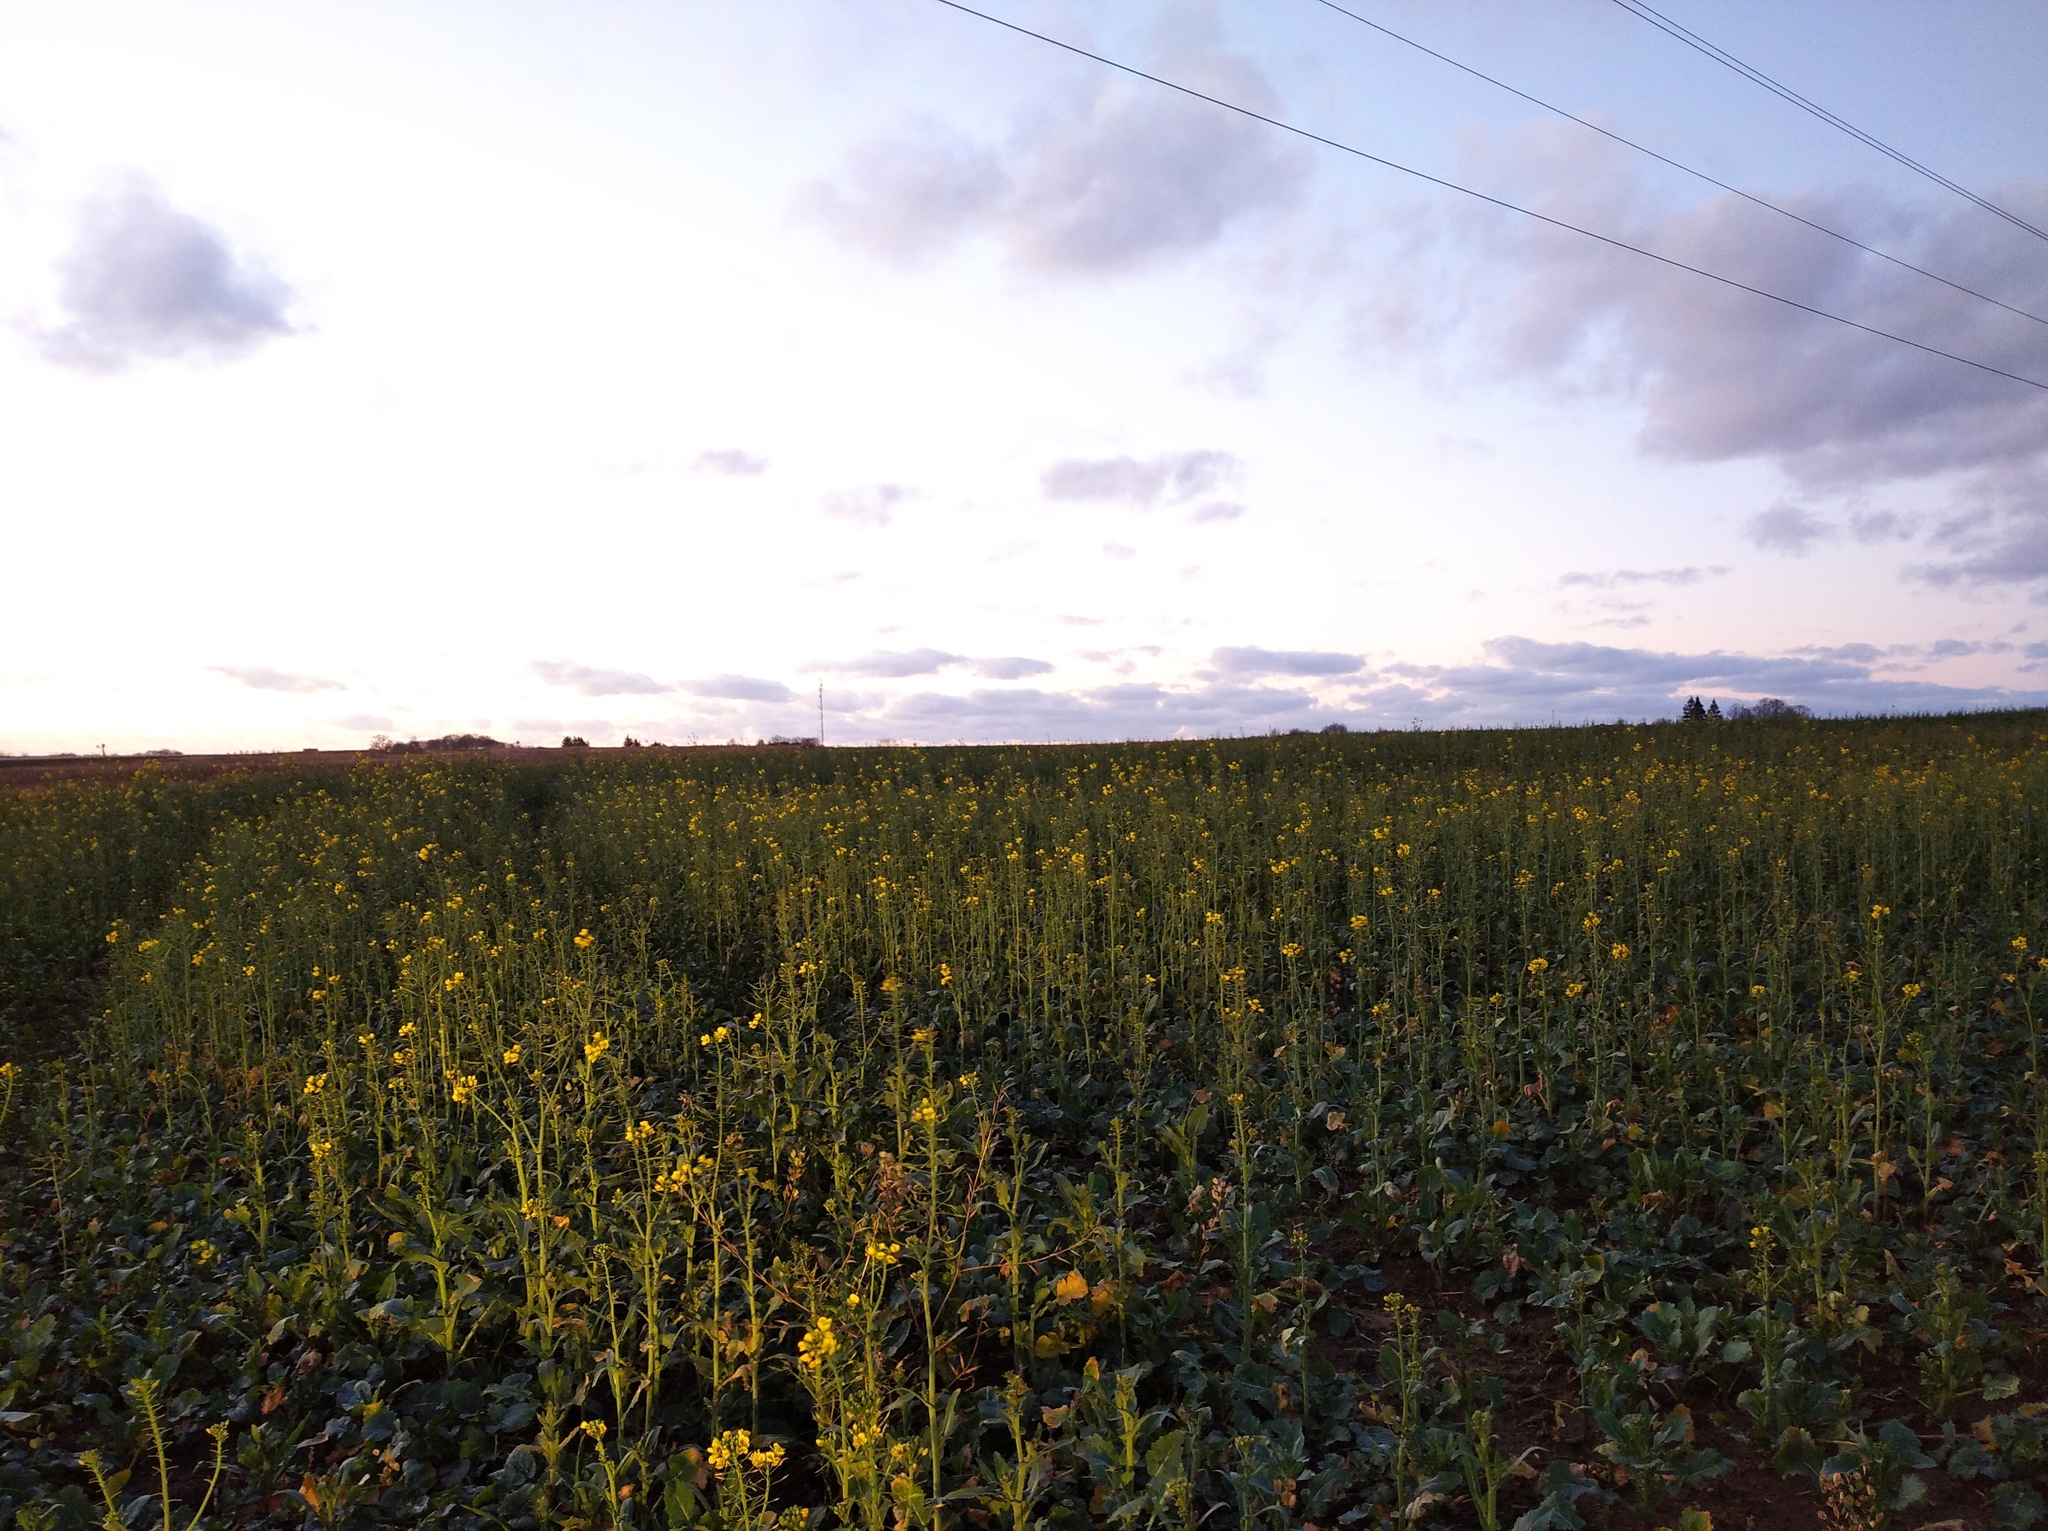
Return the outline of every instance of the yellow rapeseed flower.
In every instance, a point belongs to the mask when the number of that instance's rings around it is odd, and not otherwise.
[[[742,1428],[725,1432],[714,1438],[706,1450],[706,1459],[714,1471],[723,1472],[736,1465],[747,1456],[751,1443],[750,1433]]]

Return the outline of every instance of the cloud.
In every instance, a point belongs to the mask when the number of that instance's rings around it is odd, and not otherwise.
[[[1644,407],[1643,444],[1656,455],[1683,461],[1767,458],[1807,485],[1837,486],[2039,459],[2048,430],[2048,395],[1556,230],[1488,217],[1495,248],[1511,252],[1520,274],[1496,312],[1503,360],[1511,369],[1576,375],[1635,393]],[[2034,325],[1722,194],[1673,211],[1653,203],[1618,150],[1543,126],[1494,147],[1495,170],[1519,169],[1539,208],[1743,282],[2012,371],[2048,380],[2048,326]],[[2037,313],[2048,313],[2048,272],[2031,241],[2002,232],[1966,206],[1898,204],[1860,187],[1790,196],[1793,210]],[[2048,212],[2048,181],[2000,189],[2021,207]]]
[[[277,277],[231,248],[224,234],[196,217],[174,208],[147,180],[132,178],[83,206],[73,244],[58,264],[58,298],[65,321],[39,335],[45,359],[89,372],[116,372],[141,359],[186,357],[224,359],[244,354],[267,340],[293,332],[285,311],[292,295]]]
[[[1745,534],[1758,548],[1804,557],[1819,542],[1831,540],[1839,534],[1835,524],[1798,505],[1782,504],[1753,515],[1745,525]]]
[[[1277,727],[1320,725],[1340,716],[1326,710],[1319,712],[1315,698],[1295,690],[1225,684],[1182,687],[1136,682],[1066,691],[1019,688],[971,691],[961,695],[921,691],[896,698],[861,721],[890,736],[928,740],[965,739],[1032,740],[1108,739],[1258,732]]]
[[[1873,544],[1891,541],[1910,541],[1914,535],[1914,528],[1898,513],[1888,510],[1857,510],[1849,516],[1846,526],[1849,535],[1862,544]]]
[[[948,667],[967,663],[963,656],[926,647],[907,651],[878,651],[857,659],[819,662],[814,668],[831,673],[896,678],[935,674]]]
[[[567,661],[536,661],[531,668],[548,684],[569,688],[588,696],[664,694],[672,688],[643,674],[594,668]]]
[[[1571,571],[1559,577],[1560,586],[1585,586],[1604,590],[1652,583],[1673,586],[1685,586],[1697,583],[1709,574],[1725,574],[1727,569],[1717,566],[1707,569],[1688,567],[1651,570]]]
[[[1064,459],[1051,465],[1040,476],[1041,489],[1047,499],[1063,502],[1111,502],[1149,509],[1162,501],[1177,503],[1209,492],[1241,475],[1242,463],[1232,454],[1214,449],[1160,455],[1142,460],[1128,456],[1104,459]]]
[[[1026,686],[831,694],[833,736],[908,741],[1163,738],[1321,728],[1337,721],[1360,729],[1430,726],[1508,726],[1673,717],[1684,697],[1697,693],[1729,704],[1768,695],[1798,702],[1824,714],[1917,710],[1941,712],[2048,704],[2048,691],[1943,685],[1920,677],[1927,664],[2011,645],[1955,639],[1885,647],[1857,643],[1763,655],[1725,652],[1680,653],[1586,643],[1549,643],[1504,636],[1485,643],[1471,662],[1453,665],[1389,664],[1374,669],[1353,655],[1246,649],[1217,651],[1211,667],[1176,680],[1128,681],[1065,690]],[[875,656],[865,674],[927,674],[977,663],[936,649]],[[2027,651],[2048,670],[2048,642]],[[1106,661],[1117,656],[1104,652],[1080,657]]]
[[[1015,264],[1044,273],[1090,275],[1116,273],[1205,249],[1241,220],[1288,205],[1297,197],[1308,166],[1305,155],[1256,122],[1151,86],[1114,80],[1018,121],[1003,143],[985,145],[927,118],[854,149],[836,179],[813,185],[799,198],[802,210],[851,244],[905,265],[925,260],[976,234],[991,236]],[[1277,97],[1259,70],[1233,55],[1206,50],[1170,61],[1176,78],[1257,109],[1276,110]]]
[[[709,699],[716,699],[778,703],[796,700],[796,694],[779,681],[731,674],[717,676],[681,683],[680,689],[692,695]]]
[[[923,117],[889,137],[871,141],[854,149],[836,182],[813,184],[800,199],[801,208],[847,241],[900,264],[913,264],[953,246],[967,231],[998,216],[1013,187],[999,155],[931,119]]]
[[[1372,676],[1353,701],[1376,712],[1409,708],[1437,723],[1512,724],[1671,716],[1682,698],[1695,693],[1730,700],[1775,695],[1825,714],[1873,713],[1888,710],[1955,711],[1976,707],[2041,705],[2048,692],[2018,692],[1999,687],[1947,686],[1894,673],[1927,654],[1916,646],[1894,651],[1856,644],[1778,655],[1752,655],[1719,651],[1689,654],[1507,637],[1485,643],[1482,662],[1456,666],[1388,665]]]
[[[879,678],[902,678],[933,675],[950,668],[962,668],[991,679],[1016,679],[1048,673],[1054,668],[1047,661],[1023,656],[971,657],[926,647],[905,651],[878,651],[856,659],[818,662],[811,667],[832,674],[869,676]]]
[[[1967,528],[1978,535],[1956,537],[1952,542],[1963,555],[1910,566],[1907,572],[1914,579],[1937,587],[1961,584],[2020,584],[2048,581],[2048,503],[2023,514],[2013,514],[1987,529]]]
[[[331,726],[354,732],[383,732],[393,727],[393,719],[387,716],[375,714],[353,714],[331,720]]]
[[[768,460],[738,449],[716,449],[701,452],[691,464],[693,471],[736,477],[755,477],[765,472],[769,465]]]
[[[1484,371],[1537,380],[1562,394],[1602,393],[1626,398],[1641,412],[1640,447],[1674,462],[1760,461],[1780,469],[1807,499],[1854,496],[1876,485],[1940,478],[1954,511],[1931,531],[1934,557],[1921,576],[1945,582],[2035,582],[2048,573],[2029,553],[2048,538],[2048,394],[1525,219],[1428,199],[1388,228],[1358,312],[1369,342],[1422,355],[1478,357]],[[1510,185],[1535,209],[1773,293],[2036,380],[2048,381],[2048,329],[1722,194],[1677,205],[1653,190],[1622,150],[1548,123],[1502,135],[1472,134],[1467,152],[1483,185]],[[1792,210],[2021,308],[2048,316],[2048,269],[2035,242],[1959,203],[1892,199],[1864,185],[1787,194]],[[1814,514],[1767,512],[1751,533],[1785,552],[1809,549],[1824,537]],[[1880,513],[1844,517],[1834,533],[1876,542],[1905,538],[1913,529]],[[1989,190],[2037,220],[2048,215],[2048,177]]]
[[[893,518],[893,507],[911,496],[914,491],[896,484],[881,484],[865,488],[828,495],[823,504],[827,515],[865,525],[880,526],[889,524]]]
[[[1195,509],[1188,519],[1197,523],[1215,523],[1238,519],[1245,514],[1247,507],[1242,503],[1230,501],[1212,501]]]
[[[348,690],[343,683],[324,678],[287,673],[264,667],[209,666],[210,671],[232,678],[253,689],[293,693],[311,693]]]
[[[1353,674],[1363,668],[1363,661],[1356,655],[1327,651],[1278,651],[1255,647],[1221,647],[1213,651],[1210,662],[1221,672],[1237,675],[1333,676]]]
[[[1054,667],[1051,663],[1039,659],[1021,656],[1008,656],[973,660],[971,667],[975,673],[991,679],[1014,680],[1050,673]]]

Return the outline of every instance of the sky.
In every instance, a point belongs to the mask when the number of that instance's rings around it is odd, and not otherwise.
[[[1546,223],[1125,73],[933,0],[78,4],[0,10],[0,752],[334,748],[468,731],[526,743],[705,742],[817,734],[834,743],[1189,737],[1326,727],[1490,726],[1674,716],[1685,697],[1787,699],[1824,715],[2048,704],[2048,391],[1883,339],[1558,227],[1562,222],[2003,371],[2048,382],[2048,243],[1777,98],[1609,0],[1344,0],[1363,22],[1319,0],[977,0],[990,15],[1554,221]],[[2048,227],[2048,9],[2020,0],[1938,8],[1901,0],[1660,0],[1662,13],[2008,213]],[[1373,22],[1723,184],[1717,186],[1462,72],[1363,23]],[[1873,246],[1874,256],[1740,195]]]

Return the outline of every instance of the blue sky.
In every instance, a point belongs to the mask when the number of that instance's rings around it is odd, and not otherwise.
[[[828,739],[1032,739],[1665,716],[1688,694],[1785,697],[1827,712],[2048,702],[2048,394],[1923,356],[1541,226],[1159,90],[923,0],[493,4],[14,7],[0,14],[0,507],[9,553],[0,656],[0,750],[353,746],[373,735],[713,739],[813,732],[822,682]],[[2010,370],[2048,379],[2048,330],[1805,231],[1454,72],[1310,0],[1097,4],[986,0],[994,13],[1439,176]],[[2048,316],[2048,247],[1691,53],[1608,0],[1441,6],[1356,0],[1351,9],[1685,163],[2022,308]],[[1975,191],[2048,224],[2048,12],[2030,5],[1668,3],[1666,13]]]

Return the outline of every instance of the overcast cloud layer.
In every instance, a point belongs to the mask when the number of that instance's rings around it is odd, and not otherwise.
[[[0,750],[360,745],[372,735],[623,738],[1046,739],[1669,717],[1686,697],[1780,697],[1825,713],[2036,705],[2048,700],[2048,394],[1453,194],[923,0],[678,7],[628,0],[593,14],[245,3],[197,14],[102,0],[0,13],[1,522],[10,555]],[[1786,221],[1402,49],[1325,7],[1226,7],[1203,0],[990,0],[1001,16],[1316,133],[1812,307],[2048,382],[2048,328]],[[2048,320],[2048,249],[1604,6],[1388,0],[1375,19],[1872,245]],[[2018,0],[1934,12],[1905,0],[1671,0],[1678,19],[1993,199],[2048,222],[2048,13]]]

